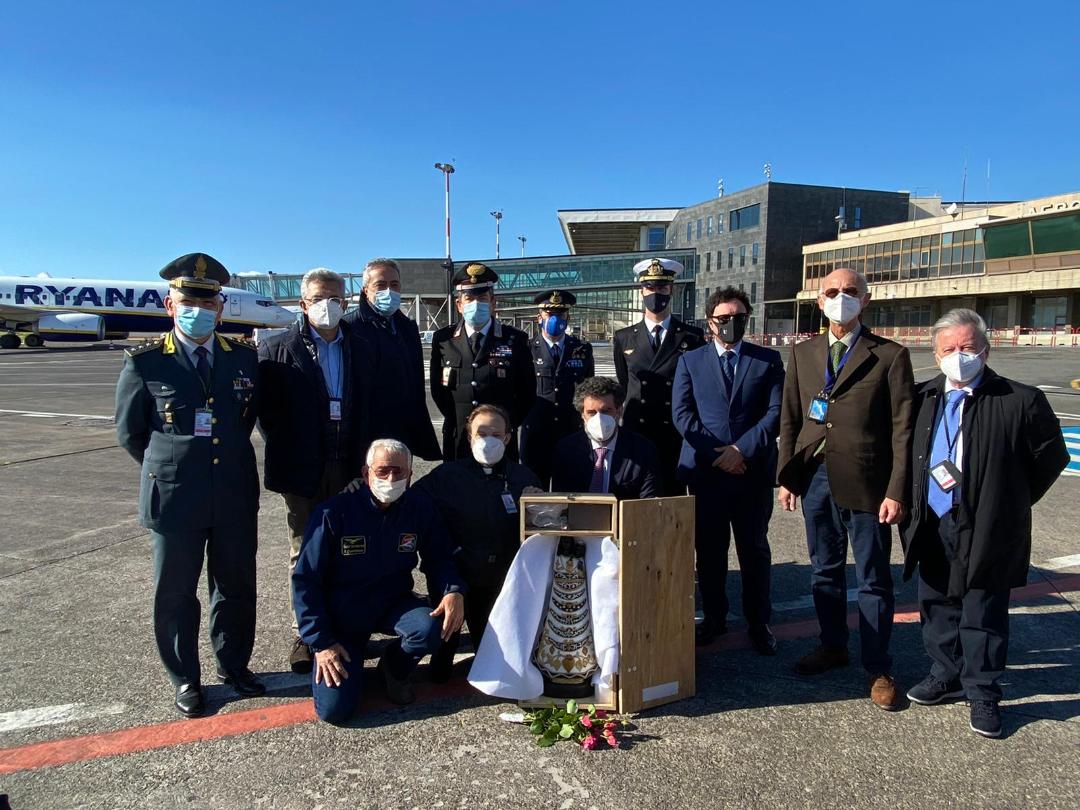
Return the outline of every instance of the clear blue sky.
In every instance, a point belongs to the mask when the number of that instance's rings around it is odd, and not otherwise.
[[[991,159],[992,197],[1022,199],[1080,189],[1080,111],[1076,48],[1080,3],[712,3],[558,2],[318,3],[7,2],[0,25],[0,273],[147,278],[179,253],[209,251],[233,270],[300,271],[317,265],[357,272],[371,255],[436,256],[442,253],[442,180],[433,163],[454,159],[454,256],[461,260],[494,254],[493,208],[503,208],[503,255],[518,254],[517,234],[526,234],[530,255],[566,253],[556,209],[685,205],[711,198],[720,176],[730,192],[762,181],[762,163],[771,162],[775,180],[960,195],[964,158],[969,161],[968,200],[986,197],[986,159]]]

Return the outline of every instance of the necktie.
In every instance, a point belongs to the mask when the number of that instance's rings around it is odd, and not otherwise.
[[[721,358],[721,366],[728,397],[730,398],[733,390],[735,363],[735,354],[731,351],[725,351]]]
[[[197,358],[196,370],[202,380],[204,387],[209,387],[210,383],[210,365],[208,359],[208,350],[203,346],[198,346],[195,350],[195,354]]]
[[[953,390],[948,392],[948,397],[942,417],[938,424],[934,437],[930,461],[930,469],[947,459],[955,463],[961,408],[966,395],[963,390]],[[928,492],[928,504],[940,518],[953,508],[958,486],[947,492],[942,491],[934,479],[930,477]]]
[[[604,482],[604,462],[608,447],[601,446],[595,449],[595,461],[592,474],[589,491],[596,493],[601,493],[605,491]]]
[[[559,344],[553,344],[551,348],[551,354],[553,367],[557,369],[559,365],[561,357],[561,350]]]
[[[474,358],[480,354],[483,339],[483,333],[479,332],[475,332],[471,339],[471,347]]]
[[[833,372],[835,374],[842,358],[847,347],[842,342],[838,340],[830,346],[830,365]]]
[[[660,324],[653,326],[651,342],[652,346],[654,352],[658,352],[661,345],[661,338],[663,326]]]

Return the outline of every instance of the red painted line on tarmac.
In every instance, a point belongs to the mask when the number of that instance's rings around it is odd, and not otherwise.
[[[99,734],[63,739],[0,750],[0,774],[50,767],[171,747],[189,743],[219,739],[269,729],[286,727],[314,722],[316,717],[312,700],[301,700],[280,705],[189,720],[181,720]],[[1063,592],[1080,590],[1080,574],[1072,574],[1014,589],[1011,596],[1013,602],[1025,601]],[[460,677],[444,685],[418,684],[417,706],[443,699],[478,694]],[[816,635],[819,629],[816,619],[785,623],[772,627],[777,639],[796,639]],[[706,652],[744,648],[750,645],[747,634],[743,631],[728,634],[699,651]],[[917,622],[920,616],[914,605],[898,608],[894,618],[895,623]],[[365,700],[362,708],[366,713],[394,707],[382,696]],[[858,613],[853,611],[848,618],[850,626],[857,627]]]

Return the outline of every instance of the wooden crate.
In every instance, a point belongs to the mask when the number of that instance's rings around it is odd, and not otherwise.
[[[620,548],[619,619],[620,667],[610,695],[579,699],[578,704],[594,703],[596,707],[630,714],[695,695],[694,586],[694,496],[621,501],[610,495],[550,493],[524,496],[520,499],[522,538],[538,533],[578,536],[609,534]],[[527,527],[526,506],[530,503],[569,503],[568,530]],[[565,701],[544,697],[520,703],[525,709],[561,704]]]

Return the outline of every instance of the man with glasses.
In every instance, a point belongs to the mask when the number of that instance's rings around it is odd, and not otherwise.
[[[675,376],[673,413],[675,426],[683,438],[678,474],[696,497],[697,576],[705,619],[697,628],[697,644],[707,644],[726,631],[728,552],[733,531],[742,581],[742,606],[753,648],[762,655],[775,655],[778,645],[769,627],[771,554],[767,533],[772,511],[784,369],[780,354],[742,339],[752,307],[746,293],[733,287],[715,291],[706,302],[707,323],[713,343],[681,356]]]
[[[381,653],[377,670],[392,702],[405,706],[416,698],[408,678],[423,657],[434,652],[461,627],[463,616],[463,587],[451,557],[452,545],[437,507],[425,493],[408,487],[412,476],[412,457],[407,447],[396,440],[378,439],[368,448],[359,483],[320,506],[311,519],[292,578],[294,605],[303,642],[314,650],[315,662],[312,685],[317,717],[333,724],[347,723],[362,698],[366,649],[371,635],[376,632],[394,636]],[[427,581],[428,600],[413,594],[414,570],[418,564]]]
[[[259,421],[266,443],[264,477],[266,488],[284,495],[290,544],[289,571],[292,575],[308,519],[316,505],[334,495],[361,472],[364,450],[370,441],[371,353],[366,342],[341,320],[346,305],[344,279],[333,271],[320,267],[305,274],[301,283],[301,320],[282,333],[272,336],[258,345],[260,383],[267,394],[261,398]],[[300,673],[311,671],[311,652],[300,638],[295,624],[288,659],[291,670]]]
[[[794,511],[801,495],[812,570],[812,593],[821,631],[819,647],[796,664],[798,674],[815,675],[848,664],[846,560],[849,544],[855,561],[862,665],[867,672],[871,701],[885,711],[899,708],[897,688],[891,676],[890,638],[895,607],[890,561],[892,527],[903,519],[909,476],[909,443],[912,427],[913,374],[908,349],[871,333],[859,319],[870,299],[864,276],[850,269],[838,268],[823,279],[817,304],[829,322],[829,331],[792,347],[784,389],[779,442],[779,502],[786,511]]]
[[[627,393],[623,424],[650,439],[656,446],[659,453],[663,495],[685,494],[685,486],[678,482],[676,470],[682,440],[672,423],[672,386],[678,360],[685,353],[704,345],[703,331],[672,316],[672,301],[675,277],[683,270],[682,264],[671,259],[656,258],[639,261],[634,267],[644,308],[643,318],[639,323],[616,331],[614,337],[614,360],[617,378]]]
[[[536,386],[527,336],[520,330],[499,322],[495,315],[495,286],[499,276],[483,263],[468,263],[460,268],[452,277],[457,309],[463,320],[436,331],[433,337],[430,364],[430,386],[433,400],[443,416],[443,458],[447,461],[470,456],[467,418],[479,404],[497,404],[510,414],[513,437],[506,451],[508,457],[515,461],[518,454],[517,429],[530,411],[536,395]]]
[[[401,273],[398,263],[388,258],[374,258],[364,268],[361,295],[357,305],[346,312],[342,319],[371,346],[370,364],[367,373],[368,378],[377,382],[371,388],[371,410],[379,415],[379,434],[385,437],[398,439],[408,446],[414,455],[427,460],[437,460],[442,456],[426,403],[423,351],[417,323],[400,311],[402,294]]]

